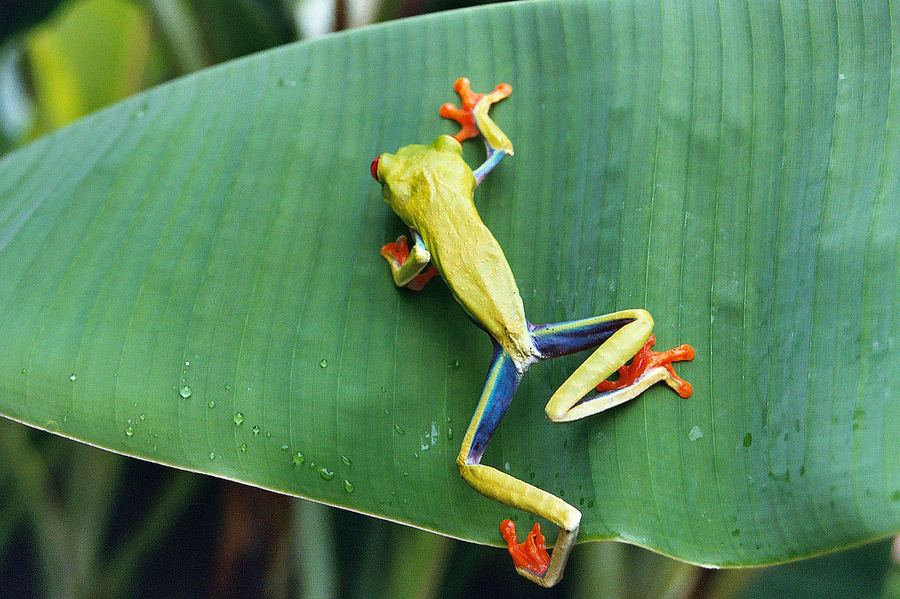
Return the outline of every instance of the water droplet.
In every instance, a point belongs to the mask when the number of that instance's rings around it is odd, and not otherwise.
[[[297,84],[296,80],[291,79],[279,78],[277,81],[279,87],[295,87]]]
[[[736,537],[740,536],[741,532],[739,529],[733,529],[731,532],[732,537]]]
[[[214,451],[211,451],[209,454],[209,458],[211,461],[216,459],[216,455]]]
[[[400,435],[404,435],[405,433],[405,429],[398,424],[395,424],[394,427],[395,432]]]
[[[224,386],[224,387],[226,391],[230,391],[232,389],[231,385],[226,383]]]
[[[266,431],[265,436],[268,440],[269,439],[273,436],[272,435],[271,431]]]
[[[72,373],[69,378],[70,381],[75,382],[77,379],[77,377],[75,373]]]
[[[511,470],[511,466],[509,462],[505,462],[503,467],[506,472],[510,472]]]
[[[298,466],[302,465],[305,461],[305,457],[303,453],[301,452],[296,452],[296,453],[292,458],[293,463]]]
[[[186,361],[184,362],[185,366],[190,366],[190,361]]]
[[[345,479],[343,484],[344,488],[344,490],[348,493],[353,493],[354,491],[354,487],[352,483],[348,480]]]
[[[322,479],[328,481],[332,480],[335,476],[333,471],[329,470],[326,466],[319,469],[319,474]]]
[[[751,447],[752,443],[752,434],[751,432],[747,432],[743,438],[743,445],[746,449],[747,448]]]
[[[139,415],[139,420],[144,421],[146,420],[146,414],[143,414],[143,413]]]
[[[346,465],[347,466],[351,466],[352,462],[350,458],[342,454],[341,459],[342,463]]]
[[[21,374],[23,374],[23,375],[27,373],[27,369],[26,368],[22,368],[21,370]]]
[[[414,459],[419,459],[419,457],[420,457],[418,452],[414,452]]]
[[[209,400],[207,404],[207,405],[209,409],[213,409],[216,407],[216,403],[215,400]]]
[[[699,426],[695,425],[690,429],[688,436],[689,440],[693,442],[703,437],[702,431]]]
[[[388,408],[384,408],[383,410],[383,414],[386,416],[390,415],[390,411]]]
[[[126,422],[127,424],[131,425],[133,422],[134,421],[130,418],[128,418]]]
[[[287,445],[283,445],[279,447],[281,451],[285,452],[289,451],[289,446]]]
[[[327,368],[328,364],[327,360],[326,359],[322,359],[319,363],[319,366],[324,369],[325,368]]]
[[[244,415],[240,412],[236,412],[233,416],[233,420],[235,424],[235,425],[239,426],[243,424],[244,420]]]
[[[240,446],[240,450],[241,452],[245,452],[248,450],[248,446],[247,443],[242,443]]]
[[[453,430],[452,428],[448,426],[447,429],[447,436],[448,440],[453,440]]]
[[[459,369],[460,365],[460,363],[458,359],[452,361],[448,364],[448,368],[454,370]]]
[[[185,385],[180,388],[179,393],[182,398],[186,399],[190,397],[191,397],[192,393],[190,386],[186,385]]]
[[[251,430],[254,436],[258,436],[260,434],[261,430],[259,426],[258,425],[254,425]]]
[[[132,437],[134,434],[134,430],[132,426],[127,426],[124,430],[125,435],[128,437]]]

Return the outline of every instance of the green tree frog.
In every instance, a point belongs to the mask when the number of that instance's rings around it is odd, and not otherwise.
[[[575,321],[536,325],[527,321],[520,292],[500,245],[482,221],[473,202],[474,189],[503,158],[513,154],[513,144],[487,113],[491,105],[511,95],[511,86],[503,83],[487,94],[473,93],[467,78],[459,78],[454,86],[461,99],[461,109],[449,103],[440,107],[441,116],[457,121],[462,127],[455,136],[441,135],[430,145],[409,145],[392,154],[384,152],[371,163],[371,174],[381,185],[385,202],[411,230],[412,246],[404,235],[383,247],[380,254],[387,260],[395,285],[419,290],[438,274],[470,318],[493,338],[494,351],[484,387],[456,460],[460,474],[474,489],[485,496],[549,520],[560,529],[551,555],[546,549],[544,538],[537,522],[522,543],[518,543],[514,524],[506,519],[499,525],[519,574],[547,588],[559,582],[577,535],[582,513],[561,498],[481,462],[485,448],[504,415],[525,372],[538,361],[592,349],[594,350],[555,392],[545,406],[546,417],[557,423],[588,417],[631,400],[657,382],[665,382],[683,398],[692,395],[691,385],[676,375],[672,362],[694,359],[694,349],[687,344],[664,352],[653,352],[652,317],[645,309],[629,309]],[[487,154],[485,162],[473,172],[462,158],[461,142],[482,134]],[[606,380],[618,371],[618,379]]]

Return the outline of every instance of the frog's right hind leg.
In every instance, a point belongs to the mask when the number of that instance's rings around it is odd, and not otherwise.
[[[532,336],[539,351],[548,357],[576,352],[596,346],[595,350],[569,377],[557,390],[546,404],[545,411],[550,421],[559,422],[575,420],[606,410],[631,400],[656,383],[664,381],[684,398],[691,395],[690,385],[676,375],[671,362],[694,359],[694,350],[686,345],[664,352],[651,352],[653,319],[646,310],[636,309],[622,311],[585,320],[532,328]],[[620,381],[605,381],[616,371],[620,372]],[[632,365],[624,366],[633,358]]]

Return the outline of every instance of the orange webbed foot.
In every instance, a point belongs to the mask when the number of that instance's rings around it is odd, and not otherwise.
[[[391,242],[383,245],[380,250],[380,255],[387,260],[395,262],[398,267],[403,265],[408,258],[410,253],[406,236],[401,234],[395,242]]]
[[[535,523],[523,542],[518,544],[515,526],[513,522],[507,519],[502,521],[500,525],[500,531],[507,544],[509,552],[517,569],[527,570],[539,576],[544,576],[550,564],[550,556],[546,549],[544,536],[542,535],[539,523]]]
[[[665,382],[683,398],[689,398],[692,394],[692,388],[691,384],[678,376],[673,367],[673,362],[694,360],[695,351],[691,345],[684,344],[672,349],[661,352],[651,350],[656,341],[654,335],[650,335],[645,345],[639,350],[630,363],[621,367],[618,372],[619,378],[613,381],[607,380],[602,381],[596,386],[596,390],[602,392],[618,390],[635,383],[644,373],[653,368],[662,366],[669,372]]]
[[[486,94],[479,93],[472,91],[469,79],[465,77],[459,77],[454,84],[454,89],[460,97],[461,108],[451,103],[444,103],[439,110],[439,116],[456,121],[461,127],[459,132],[453,136],[457,141],[461,142],[479,136],[479,131],[475,116],[475,106],[485,97],[489,103],[493,104],[509,96],[512,92],[512,87],[506,83],[502,83],[496,86],[493,91]]]

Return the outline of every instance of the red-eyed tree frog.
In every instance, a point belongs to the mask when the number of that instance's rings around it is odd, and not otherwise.
[[[461,109],[449,103],[440,107],[440,115],[457,121],[462,129],[454,136],[442,135],[429,145],[409,145],[392,154],[384,152],[371,163],[371,175],[381,184],[385,202],[411,230],[412,248],[404,235],[381,248],[396,285],[417,291],[438,274],[470,318],[493,338],[494,351],[484,388],[456,460],[461,475],[475,490],[488,497],[546,519],[560,527],[552,556],[547,551],[539,524],[535,524],[523,543],[518,543],[514,523],[505,519],[500,526],[518,573],[543,586],[550,587],[559,581],[578,533],[582,513],[562,499],[481,462],[485,448],[504,415],[526,370],[539,361],[591,349],[595,349],[556,391],[546,404],[545,413],[552,422],[566,422],[596,414],[632,399],[657,382],[665,382],[683,398],[691,396],[691,385],[676,375],[672,362],[694,359],[694,349],[687,344],[664,352],[653,352],[652,317],[644,309],[630,309],[576,321],[534,325],[527,320],[519,290],[500,245],[482,221],[473,202],[474,189],[503,158],[513,154],[513,145],[487,113],[491,105],[509,96],[513,88],[503,83],[487,94],[473,93],[467,78],[459,78],[454,87],[461,99]],[[473,172],[462,158],[461,141],[483,135],[487,153],[486,161]],[[617,380],[606,379],[618,371]]]

